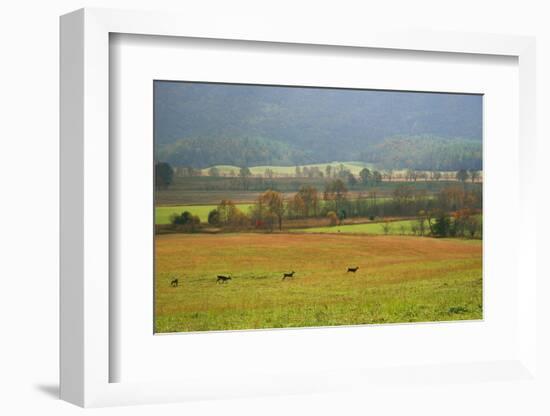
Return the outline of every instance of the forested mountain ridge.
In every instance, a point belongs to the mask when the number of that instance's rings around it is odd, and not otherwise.
[[[478,95],[422,93],[235,85],[155,81],[155,114],[154,133],[157,159],[176,165],[189,165],[200,168],[216,164],[247,165],[290,165],[327,162],[334,160],[359,160],[389,164],[393,160],[402,166],[387,166],[394,168],[408,167],[423,168],[433,155],[418,155],[434,145],[441,154],[450,149],[461,158],[440,163],[449,166],[464,162],[464,156],[480,159],[466,161],[470,165],[481,164],[482,112],[482,98]],[[415,149],[415,157],[395,157],[397,140],[405,139],[408,154]],[[383,155],[383,151],[391,151],[395,156]]]
[[[174,141],[157,147],[157,160],[167,162],[176,166],[191,166],[197,168],[204,168],[215,165],[255,166],[260,165],[293,165],[314,157],[306,151],[277,140],[271,140],[259,137],[254,138],[242,137],[196,137]]]
[[[387,169],[411,169],[444,171],[465,169],[474,170],[482,170],[482,143],[475,140],[454,140],[437,137],[421,136],[414,136],[410,137],[393,137],[371,146],[360,155],[360,159],[374,164],[380,168]]]

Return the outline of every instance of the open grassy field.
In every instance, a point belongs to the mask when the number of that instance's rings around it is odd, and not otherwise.
[[[314,164],[298,165],[302,169],[305,167],[309,168],[314,167],[318,167],[325,174],[325,168],[329,165],[334,169],[336,169],[343,165],[345,170],[346,169],[350,171],[357,176],[361,170],[366,167],[371,169],[375,167],[369,163],[350,161],[345,162],[335,161],[332,162]],[[249,168],[253,176],[254,175],[264,175],[266,169],[271,169],[275,175],[294,175],[296,166],[286,166],[265,165],[261,166],[254,166]],[[238,166],[226,165],[215,165],[221,175],[234,175],[238,174],[240,168]],[[207,175],[210,168],[202,169],[202,174]]]
[[[373,223],[347,224],[343,225],[301,228],[291,230],[292,232],[309,233],[316,233],[339,234],[343,233],[360,234],[385,235],[384,228],[384,222],[377,222]],[[390,221],[388,235],[398,235],[413,234],[411,227],[418,221],[412,220],[400,220],[396,221]],[[475,217],[480,221],[482,220],[482,215],[476,215]],[[428,233],[429,229],[427,224],[425,224],[426,233]]]
[[[315,227],[292,230],[296,232],[313,233],[325,233],[332,234],[343,233],[364,234],[381,235],[385,234],[383,229],[384,223],[380,222],[376,223],[355,224],[335,226]],[[410,220],[404,220],[402,221],[392,221],[390,223],[388,235],[410,234],[412,221]]]
[[[207,222],[209,212],[218,206],[213,204],[211,205],[186,205],[164,206],[159,206],[155,207],[155,224],[170,224],[170,216],[175,213],[178,214],[188,211],[192,214],[200,217],[201,222]],[[236,204],[237,207],[244,212],[248,212],[249,207],[253,204]]]
[[[342,325],[380,323],[482,319],[482,241],[423,238],[417,237],[315,234],[174,234],[156,236],[155,332],[169,332]],[[227,283],[216,284],[217,274],[230,274],[233,279]],[[282,280],[283,272],[296,271],[294,279]],[[170,286],[170,281],[177,277],[181,284],[176,288]],[[346,273],[347,267],[359,266],[357,273]]]

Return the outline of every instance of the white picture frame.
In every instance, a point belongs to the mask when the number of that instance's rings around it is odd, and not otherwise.
[[[535,164],[535,40],[529,37],[458,33],[403,32],[370,30],[330,33],[322,29],[303,32],[298,28],[242,22],[216,21],[206,25],[199,19],[174,14],[94,9],[83,9],[61,17],[61,331],[60,348],[61,398],[81,406],[99,406],[277,394],[322,393],[387,383],[399,383],[410,379],[411,369],[382,368],[368,371],[337,369],[324,378],[315,372],[295,374],[285,373],[235,383],[234,374],[223,374],[215,381],[193,377],[179,381],[131,382],[110,382],[110,365],[119,358],[110,348],[110,314],[109,277],[112,265],[109,249],[110,205],[110,171],[113,167],[109,149],[109,35],[115,33],[124,34],[272,42],[285,44],[330,45],[335,47],[374,48],[457,54],[503,55],[517,58],[519,70],[519,213],[531,213],[519,216],[517,270],[523,271],[517,294],[518,345],[516,355],[497,362],[485,361],[465,364],[447,363],[415,368],[415,377],[434,381],[436,375],[477,383],[490,373],[508,380],[537,380],[536,339],[536,225],[533,177],[528,172]]]

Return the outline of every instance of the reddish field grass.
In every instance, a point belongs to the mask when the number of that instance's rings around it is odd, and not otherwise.
[[[395,236],[276,234],[184,234],[162,235],[156,237],[156,323],[158,332],[165,332],[307,326],[470,319],[480,319],[482,315],[482,245],[480,241]],[[231,275],[233,279],[225,284],[215,284],[217,274]],[[282,281],[283,272],[296,271],[294,279]],[[169,283],[176,276],[180,281],[180,287],[172,288]],[[359,266],[357,273],[346,273],[347,267]]]

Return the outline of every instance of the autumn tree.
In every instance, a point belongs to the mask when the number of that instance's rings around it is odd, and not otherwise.
[[[477,211],[470,208],[464,208],[453,213],[453,223],[454,233],[458,236],[468,236],[473,239],[478,230],[479,226],[479,222],[477,218]]]
[[[465,206],[467,193],[462,187],[456,185],[443,188],[439,193],[437,197],[439,207],[445,210],[450,211],[454,211],[462,208]]]
[[[339,219],[335,211],[330,211],[327,213],[327,217],[329,220],[329,224],[330,226],[334,226],[338,225],[339,221]]]
[[[295,216],[293,217],[298,217],[307,216],[307,208],[302,196],[297,192],[287,203],[287,215],[290,217]]]
[[[402,210],[412,202],[414,197],[413,190],[411,186],[401,185],[396,187],[393,191],[392,196],[393,201],[395,204],[398,210]]]
[[[334,201],[337,212],[341,207],[342,203],[346,200],[348,190],[344,183],[341,179],[335,179],[325,184],[324,197],[325,201]]]
[[[306,217],[311,215],[316,216],[318,215],[319,199],[318,192],[316,188],[311,186],[302,186],[299,190],[297,194],[303,203],[304,209],[304,214]]]
[[[222,200],[216,209],[218,212],[219,220],[219,224],[222,225],[234,227],[239,227],[239,228],[248,226],[250,222],[250,218],[244,213],[237,208],[233,201],[229,200]]]
[[[265,215],[273,217],[273,216],[277,219],[279,230],[282,230],[282,223],[284,212],[284,200],[282,194],[276,191],[268,190],[258,197],[258,204],[265,208]]]

